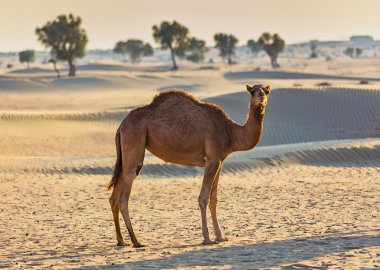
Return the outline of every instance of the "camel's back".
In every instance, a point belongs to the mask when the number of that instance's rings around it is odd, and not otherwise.
[[[205,109],[202,105],[200,101],[182,91],[176,90],[171,91],[165,92],[155,97],[151,104],[149,106],[154,113],[154,119],[157,121],[161,121],[167,125],[174,128],[177,126],[180,127],[186,125],[188,129],[193,129],[197,127],[201,128],[206,121],[207,123],[209,118]]]
[[[174,128],[177,126],[181,128],[186,127],[187,130],[197,128],[203,129],[216,122],[220,122],[220,124],[224,124],[229,117],[217,106],[212,104],[206,103],[201,101],[181,90],[173,90],[164,92],[156,96],[148,107],[153,113],[152,115],[155,121],[161,121],[167,125]]]

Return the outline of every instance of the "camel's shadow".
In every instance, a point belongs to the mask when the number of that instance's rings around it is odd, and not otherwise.
[[[269,242],[265,242],[256,244],[225,247],[222,246],[211,249],[206,249],[187,252],[173,255],[163,258],[147,260],[112,266],[113,269],[158,269],[180,267],[199,267],[212,266],[216,269],[221,266],[226,265],[232,267],[232,269],[248,269],[267,268],[285,265],[293,264],[294,267],[288,267],[288,269],[310,269],[307,265],[296,264],[298,262],[329,255],[329,254],[342,252],[369,247],[380,246],[380,230],[374,230],[372,235],[363,235],[364,231],[345,233],[333,234]],[[106,269],[111,266],[92,266],[85,269]],[[327,269],[328,265],[321,267],[316,267],[312,269]]]

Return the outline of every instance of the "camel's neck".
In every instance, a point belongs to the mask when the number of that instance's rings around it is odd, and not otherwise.
[[[265,107],[260,105],[256,106],[251,103],[248,114],[246,124],[243,126],[236,125],[231,128],[234,142],[234,147],[233,151],[244,151],[249,150],[256,146],[259,142],[261,138],[263,128],[263,124],[265,111]]]

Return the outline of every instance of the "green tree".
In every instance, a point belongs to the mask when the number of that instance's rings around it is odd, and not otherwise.
[[[169,49],[170,51],[173,64],[173,70],[177,70],[178,68],[176,61],[175,56],[184,57],[187,49],[188,49],[188,36],[189,32],[188,28],[182,25],[175,21],[172,22],[172,23],[165,21],[159,25],[155,25],[152,27],[153,31],[153,36],[156,42],[160,44],[163,50]]]
[[[130,39],[125,42],[123,41],[118,41],[113,50],[116,53],[118,53],[122,55],[125,62],[125,55],[128,54],[132,62],[132,63],[136,63],[140,62],[142,57],[146,56],[150,56],[154,54],[154,51],[150,44],[146,43],[142,42],[144,41],[134,39]]]
[[[349,47],[344,51],[344,55],[345,54],[350,57],[353,58],[354,56],[354,50],[355,52],[354,48],[350,47]]]
[[[142,57],[145,56],[150,56],[154,53],[153,49],[150,44],[146,43],[142,42],[144,41],[133,39],[131,39],[126,41],[125,46],[126,53],[129,54],[131,61],[134,63],[140,62]]]
[[[30,68],[30,63],[33,63],[35,60],[35,51],[33,50],[27,50],[19,52],[19,59],[20,63],[27,63],[27,67]]]
[[[120,42],[117,42],[113,50],[114,53],[121,54],[123,58],[123,61],[126,62],[125,55],[127,54],[126,47],[126,42],[122,41],[118,41]]]
[[[56,60],[67,61],[69,65],[69,76],[75,76],[76,72],[76,68],[74,64],[74,59],[84,57],[85,53],[85,48],[88,42],[88,38],[85,30],[81,26],[83,20],[79,17],[75,17],[71,14],[67,15],[60,15],[55,20],[48,22],[40,28],[36,28],[36,33],[40,42],[48,48],[50,48],[51,55],[54,55]]]
[[[233,64],[232,63],[232,55],[235,54],[235,51],[238,40],[235,36],[222,33],[219,33],[214,35],[214,40],[216,44],[215,47],[219,49],[220,53],[219,55],[222,57],[224,63],[226,58],[229,65]]]
[[[204,61],[204,53],[207,52],[206,43],[204,40],[201,40],[194,37],[193,37],[188,40],[188,51],[190,51],[190,54],[185,58],[188,60],[195,63],[200,63]]]
[[[256,55],[263,49],[259,43],[260,42],[257,42],[252,39],[251,39],[247,41],[247,46],[250,50],[251,52],[254,56],[258,56]]]
[[[272,67],[275,68],[279,68],[280,66],[277,61],[279,53],[280,53],[284,50],[285,46],[285,41],[277,34],[271,35],[273,34],[267,33],[263,33],[260,37],[258,41],[259,43],[270,58]]]
[[[363,49],[359,48],[357,48],[356,47],[355,52],[356,57],[361,57],[359,56],[363,53]]]

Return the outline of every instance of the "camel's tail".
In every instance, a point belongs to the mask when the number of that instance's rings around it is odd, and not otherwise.
[[[116,135],[115,140],[117,155],[117,157],[113,174],[112,178],[108,185],[108,190],[112,189],[116,184],[120,175],[122,168],[122,154],[120,140],[120,133],[118,128]]]

